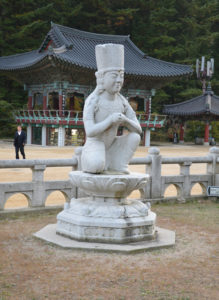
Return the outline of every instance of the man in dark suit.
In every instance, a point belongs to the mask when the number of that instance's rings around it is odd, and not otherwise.
[[[19,159],[19,149],[23,157],[23,159],[27,158],[25,157],[24,148],[26,141],[26,134],[23,130],[22,132],[22,127],[19,125],[17,128],[17,130],[15,134],[14,141],[15,150],[16,154],[16,159]]]

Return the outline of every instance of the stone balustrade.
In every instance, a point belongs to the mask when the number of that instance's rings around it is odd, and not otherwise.
[[[153,202],[174,200],[184,202],[195,197],[191,193],[192,187],[198,182],[202,189],[202,193],[201,197],[207,197],[207,187],[210,185],[219,186],[219,147],[212,147],[207,156],[195,157],[190,156],[182,157],[161,157],[159,148],[153,147],[148,149],[148,154],[146,157],[134,158],[131,160],[130,165],[145,165],[147,174],[149,174],[150,178],[145,188],[140,191],[142,201],[149,201]],[[44,181],[44,172],[47,167],[72,167],[74,171],[81,168],[78,165],[78,157],[75,156],[71,159],[47,159],[25,160],[0,160],[0,169],[11,168],[30,168],[32,171],[32,181],[26,182],[18,182],[0,183],[0,210],[4,212],[5,204],[9,197],[17,193],[21,193],[25,195],[28,201],[29,207],[31,210],[45,207],[46,199],[51,192],[56,191],[61,191],[65,197],[67,203],[73,197],[77,198],[81,194],[76,187],[72,186],[68,180]],[[173,165],[178,164],[180,168],[179,175],[162,175],[161,172],[163,164]],[[206,164],[206,170],[205,174],[190,174],[191,164]],[[166,188],[173,183],[177,191],[177,196],[169,198],[164,196]]]
[[[4,210],[5,204],[9,197],[17,193],[21,193],[27,197],[28,203],[29,208],[34,208],[45,207],[46,199],[50,193],[57,190],[62,192],[65,198],[68,203],[72,197],[76,197],[76,188],[71,185],[69,180],[44,181],[44,172],[47,167],[64,167],[69,166],[73,168],[74,171],[77,167],[77,158],[73,157],[72,159],[53,159],[19,160],[0,160],[0,169],[11,168],[30,168],[32,171],[32,181],[28,182],[20,182],[0,183],[0,210]]]

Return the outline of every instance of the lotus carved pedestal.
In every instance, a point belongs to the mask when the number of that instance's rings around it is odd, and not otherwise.
[[[144,188],[148,180],[148,176],[143,174],[107,175],[90,174],[79,171],[70,172],[70,179],[73,185],[84,190],[88,197],[72,199],[70,205],[57,215],[57,224],[56,233],[78,240],[83,241],[113,243],[126,243],[151,239],[155,238],[155,226],[156,214],[151,211],[149,205],[145,204],[139,200],[127,199],[127,197],[132,191]]]

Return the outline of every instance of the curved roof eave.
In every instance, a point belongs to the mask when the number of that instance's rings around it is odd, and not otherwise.
[[[182,70],[181,72],[170,74],[166,74],[162,75],[158,72],[155,74],[151,74],[150,71],[145,70],[145,72],[139,72],[128,70],[130,69],[126,67],[125,69],[125,73],[126,75],[130,75],[142,77],[161,78],[172,78],[184,76],[189,75],[191,74],[192,70],[190,67],[186,70]],[[65,57],[61,54],[53,54],[52,56],[59,60],[63,61],[71,65],[76,65],[80,67],[89,69],[95,71],[97,70],[96,65],[94,66],[85,63],[81,61],[75,61],[73,62],[69,59]]]
[[[168,104],[164,105],[164,109],[166,109],[170,108],[183,106],[193,102],[196,102],[197,100],[201,100],[201,98],[205,98],[205,95],[201,94],[203,95],[200,95],[194,98],[181,102],[172,104]]]
[[[72,39],[76,37],[80,42],[85,40],[91,41],[96,45],[98,40],[100,43],[118,42],[124,43],[124,47],[126,44],[133,54],[136,55],[143,65],[146,63],[145,59],[148,59],[150,64],[152,64],[154,70],[154,63],[157,68],[157,63],[160,68],[167,68],[166,74],[159,74],[159,70],[154,74],[150,74],[150,71],[145,72],[145,70],[140,71],[142,72],[129,71],[129,68],[126,67],[126,74],[141,76],[156,77],[164,78],[167,77],[178,77],[188,75],[193,73],[191,66],[178,64],[164,61],[148,56],[135,45],[131,40],[129,35],[113,35],[94,33],[80,30],[76,29],[53,23],[52,22],[52,27],[49,33],[53,36],[55,41],[59,40],[59,45],[60,47],[63,43],[67,48],[72,45],[74,49],[74,43]],[[86,56],[83,61],[77,62],[66,59],[60,56],[60,58],[67,62],[71,64],[76,64],[82,67],[91,69],[96,70],[96,64],[94,68],[94,66],[89,65],[89,63],[95,63],[88,61],[88,64],[84,63],[85,59],[90,60]]]
[[[194,112],[183,112],[167,111],[163,110],[163,113],[168,115],[183,116],[195,116],[207,113],[210,111],[202,110]]]
[[[41,53],[39,56],[38,50],[34,50],[29,52],[3,57],[0,57],[0,71],[7,71],[12,72],[18,70],[23,70],[23,69],[31,67],[38,64],[40,62],[44,60],[49,55],[48,51],[47,53]],[[13,64],[13,61],[17,61],[17,63]],[[5,64],[5,62],[8,62],[9,60],[9,63]],[[17,58],[20,58],[20,60],[17,60]]]
[[[141,51],[131,40],[129,36],[114,35],[110,35],[87,32],[56,24],[53,23],[51,28],[44,40],[39,49],[33,51],[6,57],[0,57],[0,71],[10,71],[21,70],[36,65],[42,61],[46,56],[51,55],[54,59],[66,62],[67,64],[96,71],[96,66],[95,57],[93,49],[98,42],[102,43],[106,42],[121,42],[125,47],[125,71],[126,75],[133,76],[146,77],[151,78],[166,79],[170,80],[178,77],[190,75],[193,71],[190,66],[177,64],[164,61],[148,56]],[[43,46],[52,38],[55,46],[58,47],[65,45],[67,50],[65,53],[60,54],[56,54],[52,51],[45,50],[41,51]],[[84,41],[88,41],[86,43],[84,46]]]
[[[10,72],[17,71],[21,71],[28,68],[33,67],[37,65],[42,61],[49,57],[49,56],[56,60],[59,60],[67,63],[67,64],[88,69],[95,71],[97,67],[76,60],[73,62],[61,54],[56,54],[50,51],[46,51],[41,53],[40,54],[37,49],[33,51],[14,55],[6,57],[0,57],[0,71],[6,71]],[[154,74],[150,74],[150,70],[144,72],[137,72],[130,70],[126,68],[125,74],[131,76],[138,76],[143,78],[146,77],[154,78],[167,79],[179,77],[191,74],[185,71],[177,74],[166,74],[162,75],[158,73]],[[17,58],[19,58],[19,63],[17,62]],[[12,63],[15,59],[16,63]]]

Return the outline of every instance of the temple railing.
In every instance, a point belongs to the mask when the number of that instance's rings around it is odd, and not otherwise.
[[[65,110],[60,111],[58,110],[19,110],[13,112],[16,120],[20,122],[27,123],[34,123],[59,124],[59,121],[65,121],[68,125],[70,121],[76,124],[83,122],[83,111]],[[163,127],[165,123],[166,119],[166,115],[148,114],[141,112],[136,113],[137,118],[142,126],[151,128],[156,127]]]
[[[60,120],[62,121],[66,121],[68,124],[71,120],[77,124],[80,120],[82,123],[83,119],[83,112],[81,111],[67,110],[58,111],[60,110],[20,110],[18,111],[14,111],[13,113],[16,120],[21,120],[25,123],[49,123],[56,123],[58,124]]]
[[[168,116],[164,115],[150,114],[149,115],[145,113],[138,113],[137,111],[136,115],[138,120],[141,125],[145,125],[145,127],[155,128],[156,127],[163,127],[165,125],[166,117]]]
[[[149,174],[149,179],[145,188],[139,191],[141,196],[139,200],[152,202],[169,201],[175,201],[184,202],[191,199],[207,197],[207,186],[219,186],[219,148],[215,147],[211,148],[207,156],[194,157],[190,156],[180,157],[162,157],[158,148],[153,147],[149,149],[149,153],[146,157],[134,158],[131,160],[130,165],[145,165],[147,174]],[[77,198],[81,195],[76,187],[72,186],[69,180],[44,181],[44,173],[47,167],[71,167],[75,170],[78,169],[78,157],[75,156],[71,159],[18,160],[0,160],[0,169],[17,168],[30,168],[32,171],[32,181],[26,182],[12,182],[0,183],[0,209],[3,214],[9,212],[5,208],[5,204],[9,197],[15,194],[21,193],[26,196],[29,206],[26,210],[33,210],[44,209],[47,197],[52,191],[59,191],[63,193],[67,203],[73,197]],[[162,166],[167,164],[170,165],[179,165],[180,169],[179,175],[162,175]],[[206,170],[204,174],[191,174],[190,169],[193,164],[201,164],[206,164]],[[165,197],[165,191],[170,185],[174,185],[177,191],[177,195],[173,197]],[[191,195],[192,188],[196,183],[200,184],[202,191],[202,195]]]

